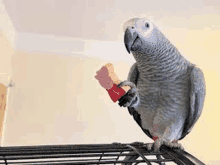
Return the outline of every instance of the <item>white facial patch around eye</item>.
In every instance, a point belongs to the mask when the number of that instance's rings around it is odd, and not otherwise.
[[[152,32],[152,31],[154,27],[152,23],[151,22],[147,22],[149,23],[149,28],[146,28],[148,29],[143,31],[145,36]]]
[[[151,34],[153,29],[154,29],[154,25],[151,21],[147,19],[142,19],[144,20],[139,22],[139,26],[138,30],[140,35],[144,37],[147,37],[149,33],[150,34]],[[146,27],[146,23],[148,23],[148,27]]]
[[[129,21],[125,22],[123,27],[124,33],[126,31],[127,27],[136,26],[136,22],[140,19],[138,18],[135,18],[131,19]]]
[[[128,27],[133,27],[131,26],[135,27],[136,31],[137,32],[138,32],[140,36],[138,37],[149,37],[148,35],[152,33],[152,31],[154,28],[154,23],[150,20],[146,18],[134,18],[132,19],[131,19],[124,23],[123,29],[124,31],[125,32]],[[149,27],[146,27],[146,23],[150,24],[149,25]]]

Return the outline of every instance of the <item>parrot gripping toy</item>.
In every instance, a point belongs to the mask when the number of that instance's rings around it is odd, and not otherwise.
[[[124,26],[124,44],[129,54],[131,52],[136,61],[131,68],[127,80],[121,82],[116,86],[120,88],[127,86],[131,87],[119,100],[119,106],[127,107],[129,112],[140,127],[147,136],[154,140],[154,143],[148,143],[146,147],[150,150],[159,151],[161,145],[165,145],[169,147],[183,149],[182,145],[177,141],[184,138],[190,132],[201,115],[204,104],[206,92],[205,79],[202,71],[199,67],[185,59],[178,50],[163,34],[153,22],[146,18],[134,18],[127,21]]]

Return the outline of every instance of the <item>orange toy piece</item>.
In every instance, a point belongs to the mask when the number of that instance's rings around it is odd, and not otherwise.
[[[118,78],[114,71],[114,69],[113,64],[109,63],[104,66],[98,71],[96,73],[98,74],[94,77],[98,80],[99,80],[100,85],[107,90],[110,96],[113,101],[114,102],[115,102],[123,96],[130,88],[131,87],[125,86],[118,88],[117,85],[121,82]]]

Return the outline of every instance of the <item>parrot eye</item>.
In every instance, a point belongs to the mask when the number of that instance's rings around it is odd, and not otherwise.
[[[148,29],[149,27],[149,23],[146,23],[145,25]]]

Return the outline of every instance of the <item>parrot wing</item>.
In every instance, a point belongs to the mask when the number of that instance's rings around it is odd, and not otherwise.
[[[144,129],[142,126],[140,115],[135,109],[134,107],[128,107],[128,110],[131,115],[133,115],[133,117],[134,119],[141,128],[146,135],[152,139],[153,139],[152,135],[150,134],[149,130]],[[137,63],[134,63],[131,68],[128,76],[128,81],[133,82],[136,86],[137,84],[139,75],[138,66],[137,68]]]
[[[137,65],[137,62],[135,62],[132,66],[129,72],[128,77],[128,81],[130,81],[134,83],[136,85],[137,85],[138,77],[139,77],[139,73]]]
[[[205,79],[202,70],[197,67],[194,67],[192,70],[190,78],[191,83],[190,100],[190,105],[189,109],[188,116],[185,121],[185,122],[181,138],[179,140],[183,139],[192,129],[194,125],[200,116],[202,112],[203,107],[206,93],[205,84]]]
[[[140,115],[135,109],[134,107],[128,107],[128,110],[131,116],[132,114],[135,121],[136,121],[139,126],[140,126],[144,133],[152,139],[153,139],[153,138],[149,131],[143,128],[142,125]],[[131,68],[128,76],[128,81],[132,82],[137,86],[138,79],[139,75],[138,66],[137,68],[137,63],[134,63]],[[139,156],[140,155],[136,155],[132,156],[126,156],[124,160],[125,161],[132,161],[136,160]],[[122,164],[125,165],[130,165],[133,163],[124,163],[126,164]],[[132,153],[134,152],[130,152],[128,153]]]

